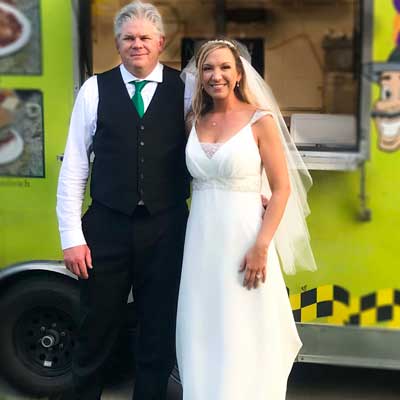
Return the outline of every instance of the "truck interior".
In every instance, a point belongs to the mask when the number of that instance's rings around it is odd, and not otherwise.
[[[160,9],[164,20],[167,37],[167,45],[161,59],[167,64],[180,70],[190,58],[198,42],[221,35],[241,40],[247,44],[252,56],[253,65],[258,69],[272,88],[290,131],[309,168],[327,170],[353,170],[360,166],[368,157],[369,129],[369,94],[370,86],[362,71],[370,56],[370,32],[364,31],[365,22],[371,13],[372,2],[363,0],[156,0],[152,2]],[[124,0],[91,0],[91,45],[92,66],[87,70],[96,73],[109,69],[119,62],[113,38],[113,17],[119,8],[130,1]]]

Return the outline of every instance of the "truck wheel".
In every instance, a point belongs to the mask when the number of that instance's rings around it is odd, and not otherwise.
[[[0,313],[1,317],[0,332],[0,367],[4,377],[17,387],[27,393],[34,395],[46,395],[64,390],[70,386],[72,381],[71,366],[71,351],[75,344],[75,335],[78,322],[79,296],[78,285],[74,281],[69,282],[64,278],[46,275],[38,275],[34,277],[26,278],[9,288],[0,299]]]

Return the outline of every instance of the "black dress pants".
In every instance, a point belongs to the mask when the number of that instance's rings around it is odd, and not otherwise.
[[[81,312],[76,351],[73,356],[74,393],[75,399],[86,400],[100,400],[104,378],[104,366],[112,351],[124,320],[124,311],[129,293],[132,287],[139,325],[136,343],[136,367],[134,400],[165,400],[168,380],[175,361],[175,329],[177,301],[182,260],[184,238],[188,213],[186,202],[151,216],[144,206],[138,206],[132,216],[127,216],[94,202],[82,219],[83,231],[92,255],[93,269],[89,271],[89,280],[80,280],[81,290]]]

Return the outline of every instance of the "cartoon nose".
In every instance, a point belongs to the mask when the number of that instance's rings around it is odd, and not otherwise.
[[[376,103],[375,108],[376,110],[391,113],[400,111],[400,99],[388,99],[384,100],[380,100]]]

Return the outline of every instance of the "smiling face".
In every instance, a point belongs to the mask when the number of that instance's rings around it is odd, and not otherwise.
[[[159,56],[164,48],[165,38],[159,33],[154,25],[149,21],[145,19],[132,19],[126,21],[122,26],[121,33],[116,39],[117,49],[120,55],[123,64],[128,71],[139,78],[144,78],[154,69],[158,62]]]
[[[214,100],[228,99],[232,96],[236,96],[234,92],[236,85],[241,79],[242,75],[238,70],[236,64],[235,59],[230,49],[226,47],[222,47],[211,51],[199,67],[201,75],[201,82],[206,93]]]
[[[384,72],[380,78],[381,92],[380,98],[375,104],[373,112],[379,136],[379,148],[384,151],[394,151],[400,149],[400,72]]]

